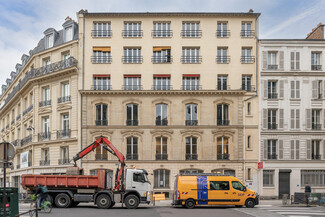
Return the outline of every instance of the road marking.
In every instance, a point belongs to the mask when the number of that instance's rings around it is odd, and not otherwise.
[[[257,208],[262,207],[272,207],[274,205],[258,205],[256,206]]]
[[[297,209],[271,209],[267,211],[277,212],[281,211],[279,212],[283,211],[292,212],[290,211],[297,212]],[[317,210],[313,210],[312,213],[317,212],[315,213],[319,212],[324,213],[324,211]],[[304,209],[303,211],[305,211]]]
[[[298,216],[303,215],[311,215],[309,214],[315,215],[324,216],[324,212],[320,213],[313,213],[315,212],[309,213],[305,213],[295,212],[297,213],[293,212],[277,212],[278,214],[285,215],[291,215],[289,214],[294,215],[300,215]]]

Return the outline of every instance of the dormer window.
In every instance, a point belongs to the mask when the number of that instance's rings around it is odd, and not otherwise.
[[[65,42],[70,41],[73,39],[73,30],[72,26],[65,28]]]
[[[50,48],[53,47],[54,41],[54,35],[52,34],[48,35],[46,37],[46,48]]]

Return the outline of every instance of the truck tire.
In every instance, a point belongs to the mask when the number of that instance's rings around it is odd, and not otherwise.
[[[189,199],[187,200],[186,200],[185,204],[186,208],[190,209],[194,208],[196,204],[194,200],[193,199]]]
[[[98,208],[103,209],[107,209],[111,207],[112,202],[110,196],[106,194],[103,194],[99,195],[96,199],[96,203],[98,207]]]
[[[255,201],[252,199],[247,199],[245,203],[246,208],[254,208],[255,205]]]
[[[136,209],[139,205],[139,198],[135,195],[128,195],[125,199],[125,204],[128,209]]]
[[[70,206],[72,202],[70,197],[68,197],[70,196],[64,193],[61,193],[59,194],[55,197],[55,205],[59,208],[66,208]]]

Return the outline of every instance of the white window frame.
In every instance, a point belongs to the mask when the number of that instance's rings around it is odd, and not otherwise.
[[[268,65],[277,65],[277,54],[279,54],[275,51],[269,51],[268,54]]]
[[[47,49],[53,47],[54,43],[54,34],[53,33],[46,36],[46,47]]]
[[[274,187],[274,177],[275,171],[273,170],[263,170],[263,187]],[[264,179],[267,178],[267,180]]]
[[[193,48],[187,47],[183,47],[182,50],[183,63],[199,63],[200,61],[200,48],[197,47]]]
[[[169,22],[154,22],[153,25],[153,37],[171,37],[170,26],[171,23]]]
[[[218,86],[218,90],[227,90],[228,88],[228,76],[224,75],[218,75],[217,79],[219,80],[217,82]],[[227,84],[224,84],[225,83]]]
[[[141,57],[142,57],[141,54],[141,48],[124,48],[124,63],[140,63],[142,62]]]
[[[182,37],[200,37],[200,23],[198,22],[183,22],[182,25],[182,30],[183,32]]]
[[[65,42],[71,41],[73,38],[73,26],[70,26],[65,28],[65,34],[64,32],[65,36]]]
[[[190,121],[194,120],[198,121],[198,105],[193,103],[190,103],[185,105],[185,120]],[[187,108],[191,109],[190,110],[190,119],[186,119],[187,118],[186,116],[187,112]],[[195,111],[196,109],[196,113]]]
[[[170,90],[170,77],[154,77],[154,90]]]
[[[70,128],[69,123],[69,114],[62,114],[62,118],[61,116],[62,120],[62,130],[65,131],[69,130],[69,126]]]
[[[62,93],[61,91],[62,97],[68,97],[70,95],[69,88],[70,90],[69,86],[69,82],[64,82],[62,83],[61,84],[61,89]]]
[[[43,133],[49,133],[50,131],[50,121],[49,117],[43,117],[42,120],[42,125]]]
[[[156,137],[156,147],[156,154],[168,154],[168,138],[163,136],[159,136],[161,137]],[[160,153],[158,153],[157,146],[160,146]],[[166,153],[164,153],[163,148],[164,150],[164,146],[166,146]],[[165,142],[164,144],[164,140],[165,138]],[[159,143],[157,143],[157,142],[161,142]]]
[[[185,140],[185,145],[187,146],[189,145],[190,147],[190,153],[188,153],[186,152],[187,155],[191,155],[196,154],[197,156],[198,152],[198,138],[196,137],[190,136],[188,137],[186,137]],[[193,143],[193,138],[197,139],[196,140],[196,143]],[[186,138],[189,138],[189,144],[188,144],[186,140],[188,139]],[[196,148],[192,147],[196,145]]]
[[[110,37],[111,35],[111,23],[109,22],[94,22],[93,24],[93,28],[94,32],[93,37]],[[108,32],[105,32],[106,31]]]
[[[42,89],[43,97],[43,101],[49,101],[50,99],[50,88],[48,87],[43,87]]]
[[[141,90],[141,78],[140,76],[138,77],[124,77],[124,84],[125,90]]]
[[[230,138],[229,137],[221,136],[219,137],[217,137],[217,155],[220,154],[229,154],[229,149],[230,147],[229,142]],[[221,144],[222,145],[218,144],[218,139],[220,139],[221,137]],[[221,145],[221,153],[218,152],[218,147],[220,147]],[[225,138],[227,138],[228,142],[229,143],[225,143]]]

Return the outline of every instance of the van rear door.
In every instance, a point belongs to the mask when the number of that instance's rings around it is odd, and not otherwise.
[[[214,205],[224,205],[231,204],[232,202],[232,197],[230,189],[229,181],[209,181],[209,204]]]

